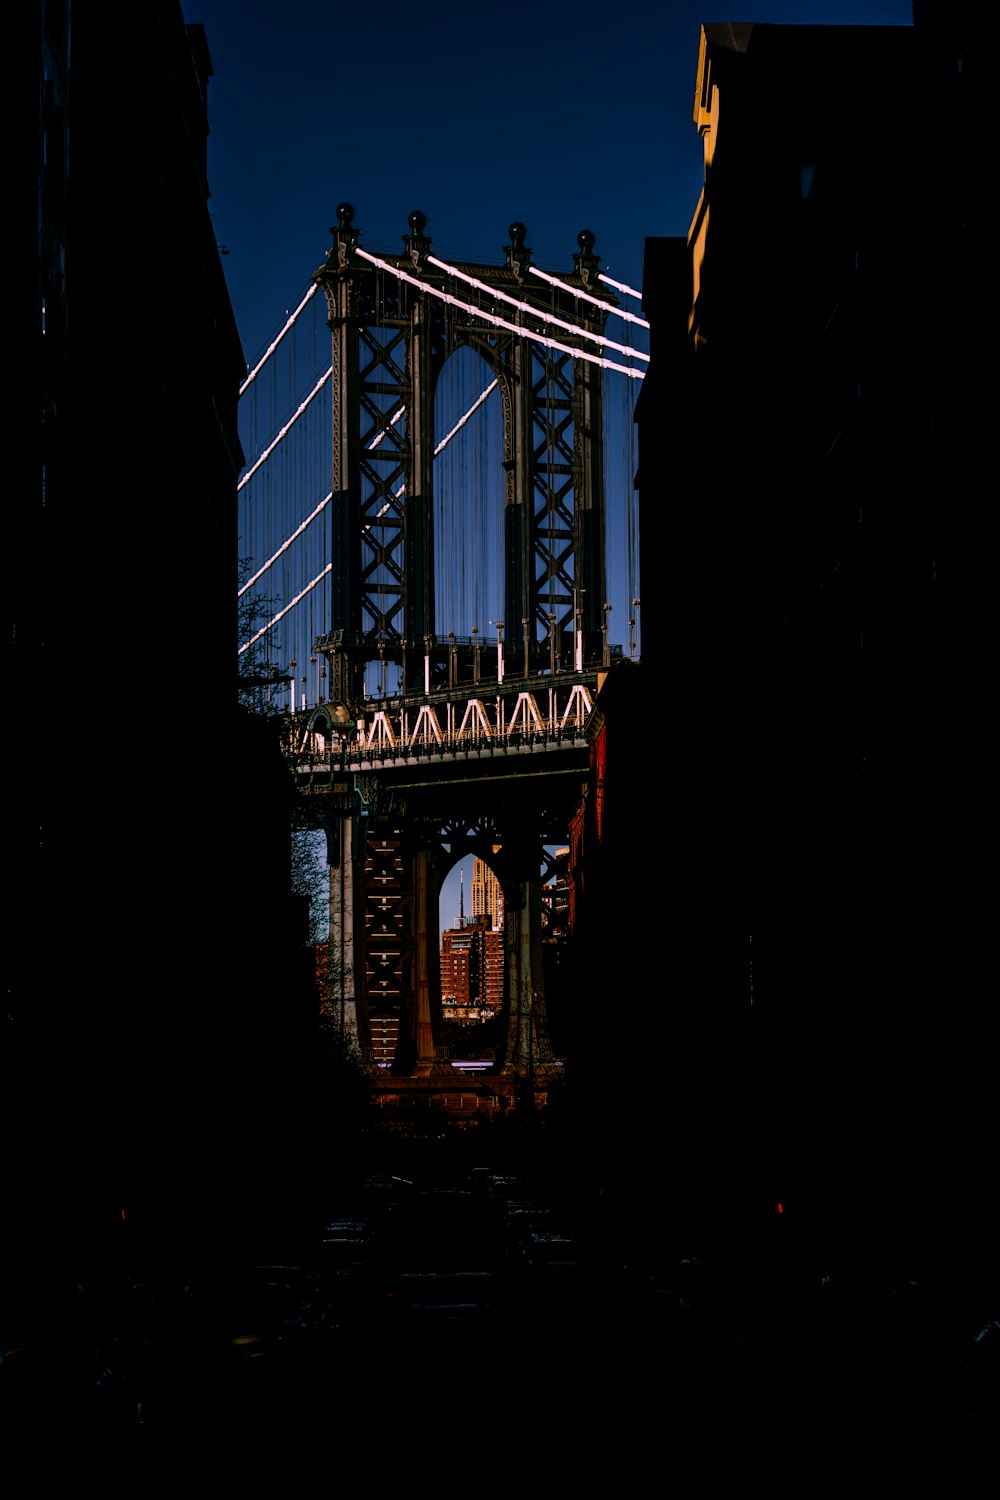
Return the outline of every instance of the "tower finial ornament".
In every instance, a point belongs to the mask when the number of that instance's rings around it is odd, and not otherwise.
[[[595,288],[598,280],[598,269],[601,258],[592,253],[596,238],[592,230],[584,228],[577,235],[579,251],[573,254],[572,258],[576,266],[577,273],[585,286],[589,288]]]
[[[352,260],[361,232],[353,226],[353,219],[355,210],[353,205],[345,201],[337,204],[336,215],[339,224],[329,230],[334,240],[327,258],[327,265],[340,270],[346,269]]]
[[[515,221],[509,225],[510,244],[503,247],[507,265],[519,282],[523,282],[530,264],[532,251],[523,244],[528,230],[521,221]]]
[[[411,233],[403,238],[410,261],[416,270],[424,270],[427,256],[432,242],[424,234],[427,218],[421,210],[414,210],[409,215],[407,220]]]

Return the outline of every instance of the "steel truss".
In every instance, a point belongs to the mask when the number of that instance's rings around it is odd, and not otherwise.
[[[504,421],[505,589],[503,664],[543,667],[554,640],[579,639],[583,660],[596,664],[603,650],[606,594],[601,372],[598,365],[539,344],[551,318],[575,325],[579,335],[560,332],[560,343],[594,353],[588,334],[602,333],[608,312],[574,296],[574,291],[598,287],[609,311],[617,301],[597,280],[592,234],[581,232],[575,270],[557,287],[528,278],[524,226],[512,224],[503,267],[432,260],[423,214],[411,213],[404,255],[369,256],[360,245],[351,205],[341,203],[330,253],[313,278],[325,294],[332,337],[332,628],[315,643],[330,662],[330,697],[355,716],[364,701],[368,665],[400,664],[404,695],[443,685],[449,670],[449,640],[436,634],[434,597],[433,414],[436,383],[449,356],[464,346],[477,350],[493,371],[500,390]],[[523,335],[483,321],[502,313],[525,329]],[[522,309],[513,310],[503,297],[516,296]],[[430,660],[431,684],[422,669]]]

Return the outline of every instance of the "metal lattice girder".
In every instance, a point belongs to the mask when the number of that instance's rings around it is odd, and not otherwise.
[[[436,826],[442,844],[451,848],[453,852],[467,847],[471,848],[479,844],[490,849],[501,842],[502,837],[500,828],[493,814],[480,814],[473,817],[444,817],[436,820]]]
[[[407,402],[410,398],[410,384],[406,373],[407,343],[405,327],[383,325],[376,330],[366,327],[359,329],[359,417],[361,426],[360,499],[361,518],[361,638],[365,641],[399,642],[404,631],[405,483],[407,468]]]
[[[369,836],[366,840],[364,895],[365,922],[364,949],[365,996],[369,1015],[398,1014],[405,1001],[407,980],[406,963],[408,940],[406,919],[409,893],[406,886],[398,839]]]
[[[534,357],[539,374],[533,382],[533,449],[535,596],[535,618],[547,630],[552,614],[557,632],[572,626],[575,571],[575,531],[573,509],[577,475],[574,454],[573,399],[574,364],[570,355],[555,355],[541,348]]]
[[[522,226],[514,224],[504,266],[442,262],[432,255],[423,215],[412,213],[404,254],[374,256],[362,248],[350,205],[342,204],[329,257],[313,277],[326,296],[332,338],[331,620],[315,645],[330,656],[330,689],[354,712],[364,700],[366,668],[391,659],[399,664],[405,693],[418,668],[406,658],[436,651],[431,676],[442,673],[445,651],[436,638],[434,560],[434,398],[436,381],[449,356],[462,347],[475,348],[493,368],[504,419],[504,606],[507,651],[518,653],[525,619],[532,622],[531,646],[537,658],[556,621],[562,630],[578,606],[591,655],[601,643],[605,579],[600,369],[572,352],[605,326],[606,309],[587,300],[597,288],[610,310],[616,298],[598,286],[590,232],[581,232],[575,270],[555,283],[533,279]],[[570,353],[542,346],[530,333],[543,337],[548,317]]]

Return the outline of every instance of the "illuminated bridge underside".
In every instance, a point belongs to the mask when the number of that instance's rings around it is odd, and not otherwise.
[[[420,764],[423,760],[476,759],[521,755],[524,751],[559,752],[573,745],[586,746],[585,726],[592,710],[598,674],[589,674],[585,680],[545,679],[523,683],[513,689],[488,683],[474,696],[437,696],[419,701],[396,699],[366,703],[355,724],[348,726],[325,704],[300,719],[301,739],[292,748],[298,777],[306,775],[311,764],[329,759],[331,764],[352,772]]]

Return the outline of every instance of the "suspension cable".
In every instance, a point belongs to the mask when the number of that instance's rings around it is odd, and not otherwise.
[[[388,429],[383,428],[368,446],[368,451],[374,450],[383,440],[387,434]],[[403,416],[405,411],[405,405],[401,405],[391,419],[390,426],[395,426]]]
[[[603,273],[598,273],[598,280],[603,282],[620,292],[633,298],[641,301],[642,296],[641,292],[637,291],[625,284],[612,279]],[[646,324],[643,326],[650,326]]]
[[[436,446],[434,450],[434,457],[437,457],[468,421],[498,385],[498,381],[495,377],[489,385],[479,396],[455,425]]]
[[[238,591],[239,598],[261,578],[264,574],[305,530],[311,523],[324,509],[332,498],[332,490],[316,507],[312,512],[282,544],[277,550],[245,584]]]
[[[332,365],[320,379],[289,420],[282,428],[274,439],[240,480],[237,487],[238,491],[243,488],[256,470],[260,467],[303,414],[309,405],[330,378],[333,372]]]
[[[428,294],[473,316],[528,340],[549,347],[578,359],[617,371],[635,379],[642,379],[645,372],[594,355],[590,355],[533,331],[517,325],[442,291],[394,266],[389,262],[373,255],[358,246],[355,253],[368,261]],[[544,313],[525,307],[537,317],[544,318]],[[593,299],[602,306],[607,306],[599,299]],[[590,336],[581,332],[581,337],[586,338]]]
[[[518,327],[423,283],[358,247],[358,253],[375,265],[388,270],[399,278],[423,289],[447,303],[464,309],[502,328],[520,333],[533,341],[612,370],[641,379],[643,372],[569,348],[558,342]],[[590,334],[553,315],[532,307],[452,267],[432,256],[428,256],[431,263],[493,296],[529,313],[540,321],[555,324],[598,344],[624,353],[629,357],[649,362],[649,355],[596,334]],[[332,365],[274,439],[240,480],[237,489],[241,489],[285,436],[332,374]],[[608,311],[648,328],[649,324],[633,315],[609,308],[607,303],[575,288],[568,288],[565,282],[529,266],[531,273]],[[316,290],[315,285],[300,304],[266,354],[240,389],[242,393],[292,326],[296,318]],[[444,441],[448,442],[476,409],[477,402]],[[382,431],[368,447],[376,448],[386,434]],[[390,419],[394,426],[403,414],[403,407]],[[480,401],[495,387],[495,381]],[[638,295],[627,288],[620,286],[632,295]]]
[[[299,315],[317,290],[317,284],[314,283],[307,292],[298,306],[288,319],[276,338],[269,346],[253,370],[249,372],[238,390],[241,397],[245,391],[258,374],[285,336],[293,326]]]
[[[613,349],[630,357],[648,361],[649,355],[595,333],[587,332],[551,313],[540,310],[451,266],[429,254],[428,262],[495,298],[529,313],[544,323],[554,325],[585,337],[589,341]],[[592,299],[606,310],[611,311],[608,304],[596,298]]]
[[[544,272],[533,266],[528,266],[529,273],[560,288],[569,292],[576,297],[603,308],[627,321],[648,329],[650,325],[647,321],[631,313],[621,309],[609,308],[607,302],[577,288],[570,286],[563,280]]]
[[[271,629],[276,624],[331,572],[333,564],[329,562],[319,575],[308,584],[283,608],[265,625],[243,645],[238,648],[240,655]]]

